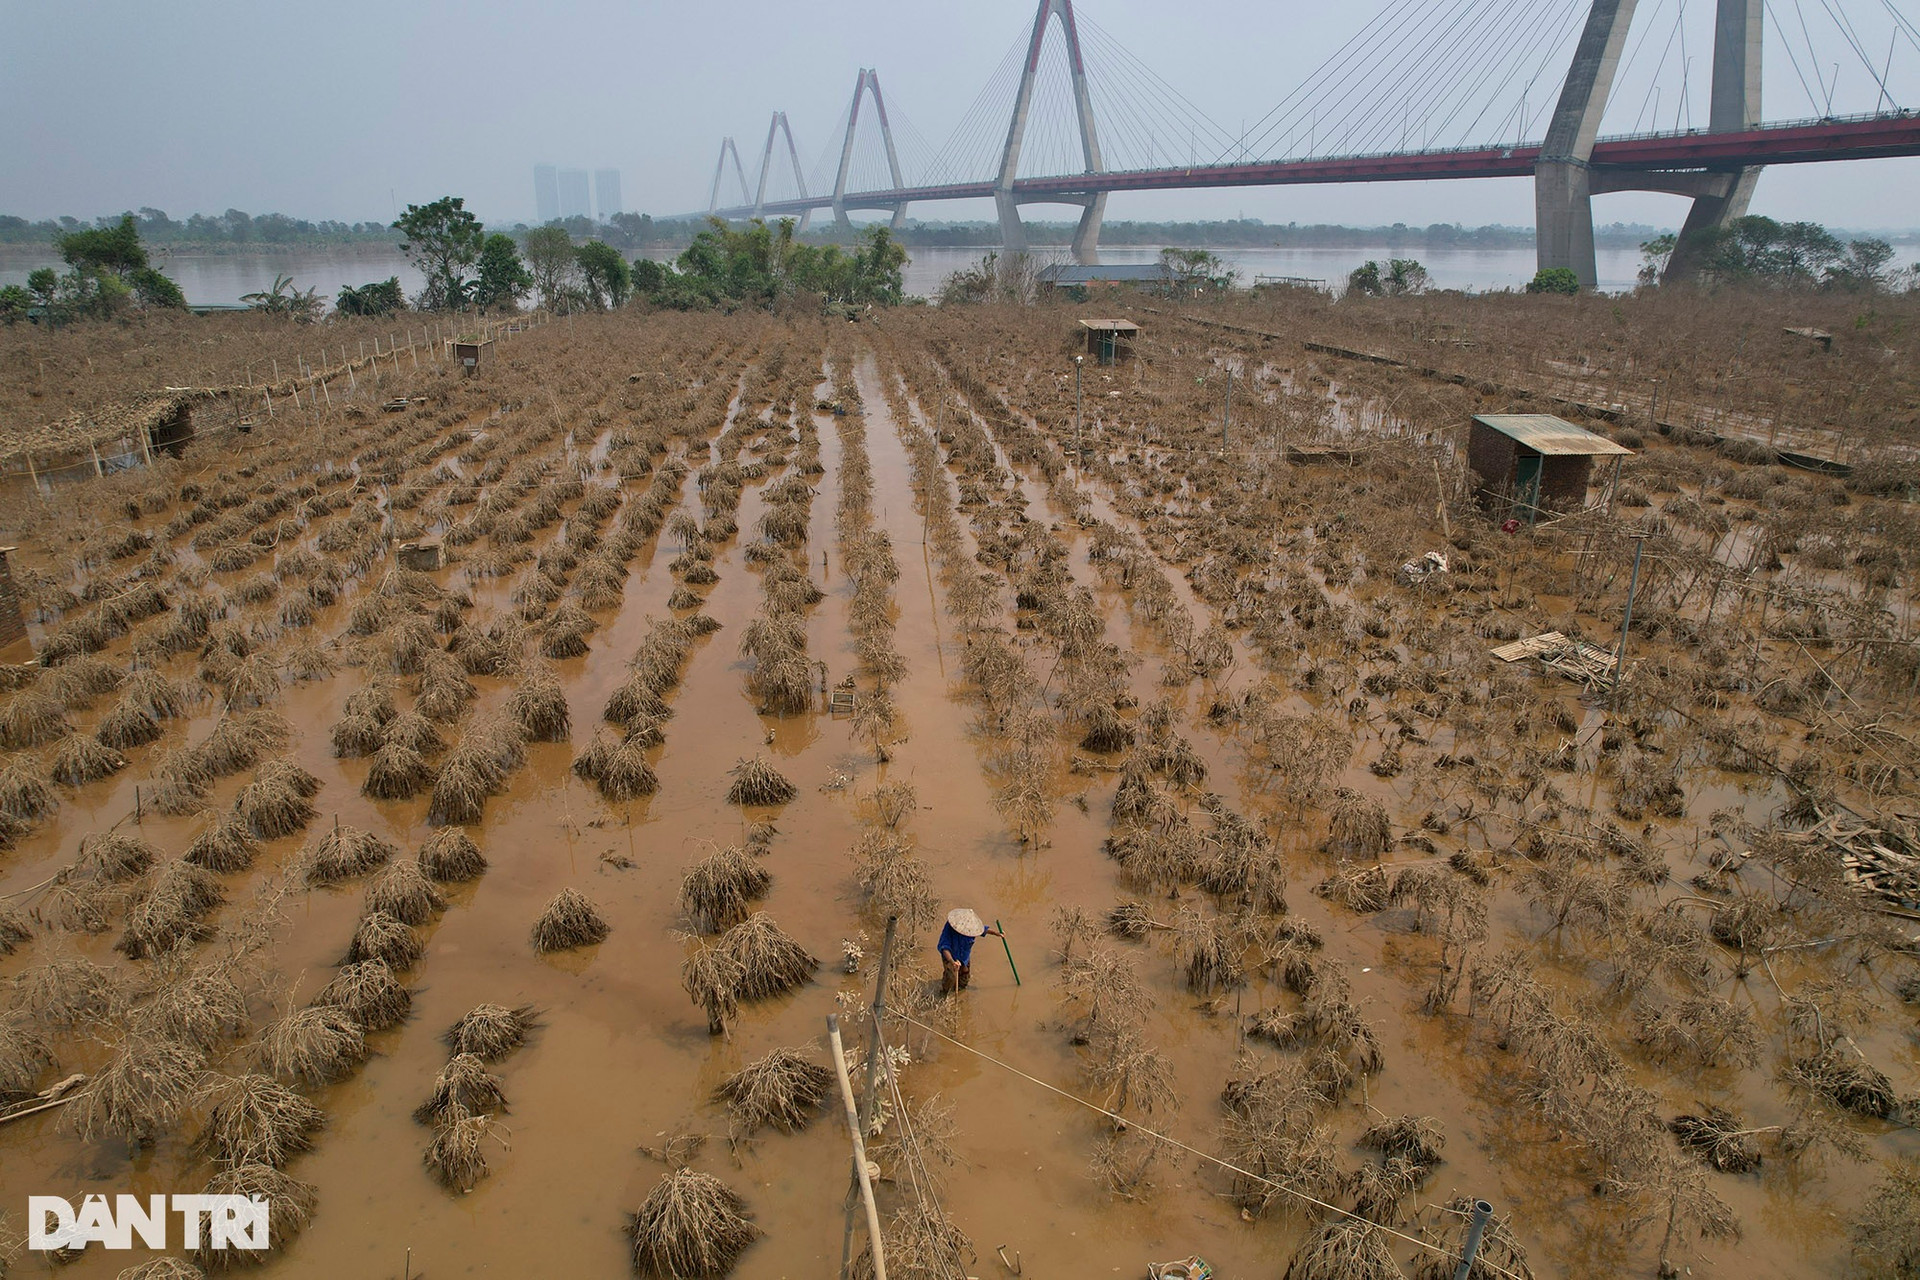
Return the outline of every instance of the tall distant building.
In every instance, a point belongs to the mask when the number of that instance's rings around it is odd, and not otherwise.
[[[557,168],[551,164],[535,164],[534,169],[534,180],[537,221],[543,225],[560,217],[560,206]]]
[[[563,219],[592,216],[589,192],[589,175],[585,169],[562,169],[558,173],[559,196],[559,207],[558,216]]]
[[[595,172],[595,190],[598,220],[605,223],[614,215],[623,212],[620,187],[620,170],[611,168],[602,168]]]

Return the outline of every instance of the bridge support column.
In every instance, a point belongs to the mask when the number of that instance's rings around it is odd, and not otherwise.
[[[1089,197],[1078,222],[1072,244],[1072,250],[1075,261],[1082,265],[1095,265],[1099,263],[1098,240],[1104,215],[1106,193],[1102,192]]]
[[[845,199],[863,92],[870,91],[881,131],[892,185],[895,190],[903,189],[904,184],[893,137],[876,71],[862,67],[857,78],[831,204],[836,226],[850,232],[851,224],[846,212]],[[894,207],[891,225],[896,231],[903,225],[906,206],[903,202]]]
[[[1543,269],[1561,267],[1572,269],[1585,289],[1597,284],[1591,209],[1592,182],[1588,164],[1634,10],[1636,0],[1593,0],[1535,169],[1537,265]]]
[[[1071,252],[1075,262],[1084,265],[1099,265],[1098,240],[1104,215],[1106,193],[1102,192],[1073,199],[1061,197],[1059,203],[1079,203],[1082,208],[1071,243]],[[996,193],[996,203],[1001,227],[1003,252],[1009,256],[1029,252],[1029,246],[1017,200],[1007,193]]]
[[[723,140],[710,193],[709,214],[713,214],[718,208],[718,197],[727,158],[731,154],[743,200],[750,201],[754,198],[748,186],[739,154],[732,137],[728,136]]]
[[[805,176],[801,168],[796,145],[785,112],[774,112],[762,156],[757,187],[754,197],[753,216],[758,219],[763,216],[776,134],[784,132],[798,194],[804,199],[807,195]],[[811,216],[810,209],[800,217],[798,228],[804,231]]]
[[[1005,253],[1026,253],[1028,246],[1014,190],[1048,19],[1058,17],[1065,40],[1086,173],[1100,173],[1103,167],[1093,109],[1071,0],[1039,0],[1022,75],[1019,83],[995,191]],[[1098,237],[1105,206],[1105,193],[1091,193],[1077,201],[1084,208],[1073,239],[1073,254],[1078,263],[1098,264]]]
[[[1761,119],[1763,0],[1717,0],[1709,127],[1710,132],[1738,131],[1758,123]],[[1685,280],[1697,271],[1700,233],[1723,226],[1746,214],[1760,171],[1758,166],[1733,170],[1727,195],[1695,198],[1666,267],[1665,278],[1669,283]]]

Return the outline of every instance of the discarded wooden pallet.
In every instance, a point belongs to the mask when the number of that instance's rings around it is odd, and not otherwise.
[[[1616,655],[1587,642],[1566,637],[1563,633],[1554,631],[1502,645],[1490,651],[1492,656],[1509,663],[1537,657],[1544,666],[1571,680],[1590,685],[1608,686],[1614,682],[1617,668]]]
[[[1509,663],[1535,656],[1566,642],[1566,637],[1558,631],[1552,631],[1499,646],[1491,650],[1491,656]]]

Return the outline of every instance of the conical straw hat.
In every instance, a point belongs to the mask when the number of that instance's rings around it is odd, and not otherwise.
[[[970,908],[957,908],[948,915],[947,922],[957,933],[970,937],[981,937],[986,931],[986,926],[978,914]]]

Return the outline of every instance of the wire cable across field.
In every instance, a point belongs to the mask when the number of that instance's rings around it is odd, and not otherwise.
[[[1135,1119],[1123,1117],[1087,1099],[1063,1089],[949,1035],[898,1010],[889,1008],[885,1013],[904,1022],[1048,1092],[1123,1125],[1133,1132],[1153,1139],[1235,1175],[1260,1184],[1319,1209],[1366,1225],[1403,1243],[1452,1259],[1453,1252],[1431,1242],[1386,1226],[1290,1186],[1245,1169],[1172,1136],[1148,1128]],[[1484,1269],[1509,1280],[1524,1278],[1481,1257],[1476,1260],[1475,1269]]]

